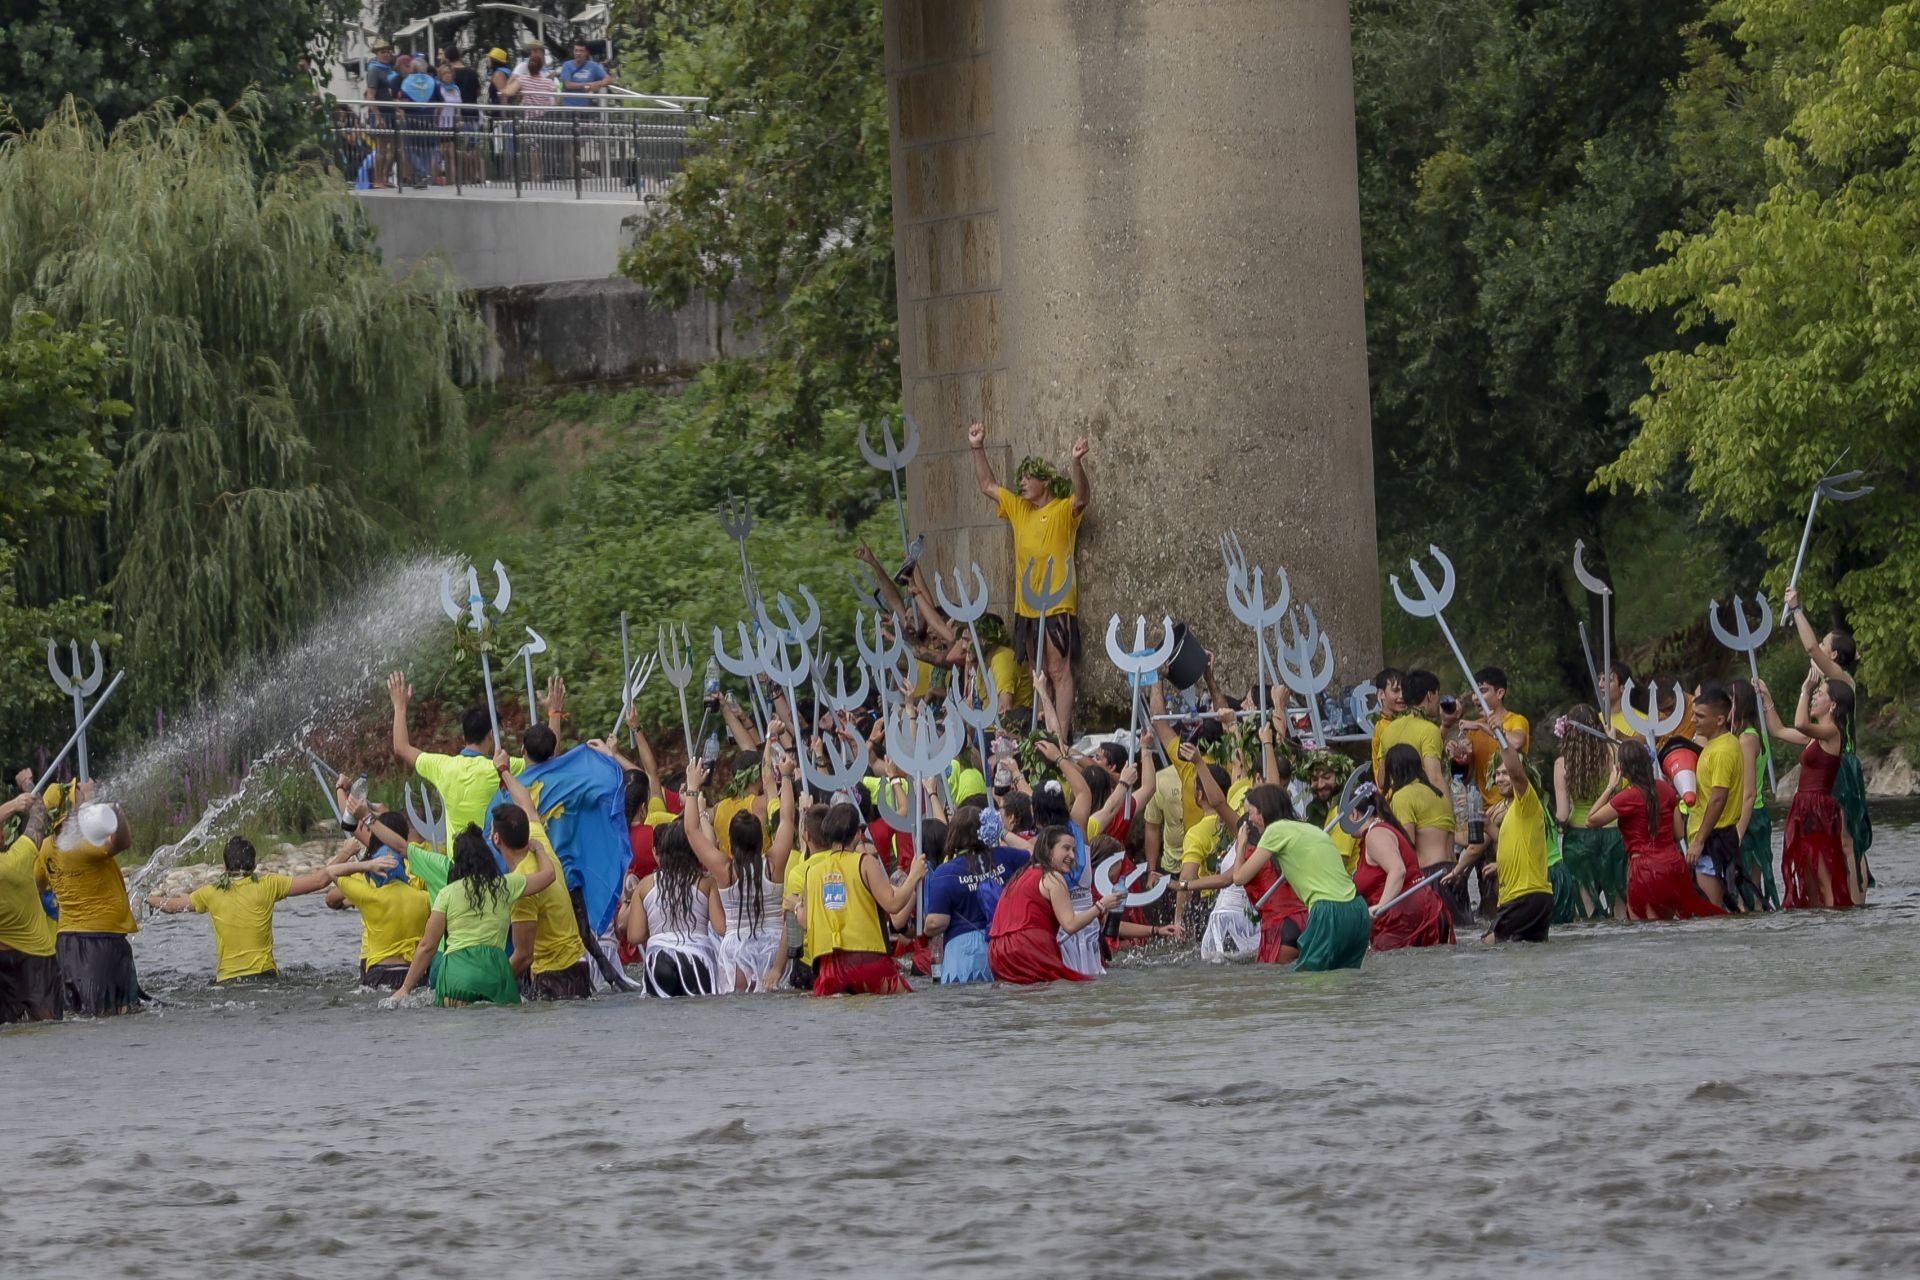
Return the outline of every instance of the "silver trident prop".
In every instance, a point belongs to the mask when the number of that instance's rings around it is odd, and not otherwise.
[[[904,555],[912,555],[906,513],[899,476],[917,455],[920,444],[920,435],[911,415],[902,413],[903,429],[900,443],[895,444],[892,420],[883,416],[877,425],[885,451],[877,451],[869,444],[867,423],[861,422],[858,426],[857,442],[861,453],[871,467],[888,472],[894,495]]]
[[[404,811],[409,822],[428,844],[435,848],[443,848],[446,844],[446,827],[443,808],[439,813],[435,812],[432,785],[422,781],[420,785],[420,806],[416,809],[413,784],[410,780],[404,787]]]
[[[956,756],[964,733],[964,723],[949,704],[949,711],[936,732],[934,716],[930,704],[916,722],[909,710],[903,708],[885,722],[889,757],[895,766],[913,778],[911,833],[916,854],[925,853],[921,846],[925,779],[941,776]],[[924,882],[916,908],[916,933],[924,932],[925,900]]]
[[[868,770],[869,762],[868,746],[864,739],[854,738],[851,746],[843,751],[840,746],[841,738],[837,732],[823,736],[823,746],[828,762],[826,771],[819,773],[815,780],[822,790],[832,794],[855,794]]]
[[[443,609],[451,621],[459,623],[464,612],[468,617],[468,626],[480,636],[479,648],[491,727],[496,750],[500,744],[499,724],[490,667],[490,625],[488,619],[489,606],[481,593],[477,571],[469,564],[467,570],[469,593],[465,610],[456,604],[452,594],[450,577],[443,572],[441,591]],[[511,587],[503,564],[497,559],[492,567],[499,588],[490,610],[496,615],[504,615],[511,601]]]
[[[1038,620],[1032,667],[1032,682],[1035,689],[1030,730],[1037,730],[1040,724],[1040,672],[1047,642],[1046,618],[1053,607],[1065,601],[1074,588],[1074,567],[1071,559],[1066,566],[1064,575],[1058,587],[1052,587],[1055,560],[1051,557],[1047,558],[1044,574],[1035,588],[1034,573],[1038,559],[1030,557],[1020,578],[1019,588],[1021,601]]]
[[[1370,737],[1379,706],[1378,690],[1369,679],[1353,687],[1349,694],[1348,708],[1354,723],[1361,731],[1362,735]]]
[[[90,767],[86,739],[82,726],[87,718],[85,702],[100,686],[104,671],[100,646],[96,641],[91,645],[92,666],[90,674],[83,677],[81,656],[77,640],[70,640],[71,672],[63,670],[58,660],[56,643],[48,639],[47,666],[58,689],[71,697],[77,738],[76,775],[80,782],[90,781]]]
[[[1770,636],[1773,626],[1772,612],[1766,596],[1762,593],[1756,595],[1758,622],[1749,628],[1744,612],[1743,600],[1737,595],[1732,598],[1732,610],[1735,627],[1729,631],[1721,622],[1718,602],[1710,601],[1708,615],[1710,628],[1717,639],[1728,648],[1747,655],[1752,682],[1758,684],[1757,651]],[[1769,791],[1777,791],[1777,780],[1765,718],[1763,714],[1758,717],[1767,769]]]
[[[1406,889],[1392,899],[1373,908],[1370,914],[1377,919],[1398,904],[1422,890],[1436,884],[1440,878],[1450,870],[1450,864],[1442,864],[1431,868]]]
[[[124,678],[126,671],[122,669],[116,673],[99,697],[76,726],[74,733],[49,764],[39,775],[43,778],[53,776],[67,756],[81,740],[87,727],[99,713]]]
[[[1581,621],[1576,625],[1583,651],[1585,663],[1596,699],[1595,706],[1604,708],[1606,700],[1602,692],[1598,673],[1594,664],[1592,651],[1585,622]]]
[[[747,550],[747,542],[752,525],[751,509],[745,499],[736,499],[729,488],[725,502],[717,515],[723,529],[736,544],[740,562],[741,582],[748,613],[752,614],[759,608],[759,597]]]
[[[904,622],[895,615],[895,629],[892,639],[888,638],[881,624],[880,613],[873,615],[873,641],[870,645],[866,638],[864,613],[856,614],[854,634],[856,647],[863,665],[870,669],[877,684],[882,716],[890,712],[892,703],[891,674],[895,671],[901,654],[911,656],[904,637]]]
[[[1147,619],[1143,616],[1136,616],[1133,649],[1123,649],[1119,639],[1121,616],[1115,613],[1110,619],[1106,635],[1106,645],[1109,658],[1128,681],[1130,695],[1136,693],[1141,677],[1150,672],[1156,672],[1170,660],[1176,647],[1172,618],[1163,616],[1162,643],[1155,649],[1147,649]],[[1137,696],[1130,696],[1130,720],[1127,744],[1128,761],[1132,761],[1136,753],[1139,718],[1139,701]]]
[[[1575,576],[1586,591],[1600,597],[1601,611],[1602,673],[1606,675],[1609,685],[1604,687],[1595,679],[1596,694],[1600,698],[1603,724],[1609,723],[1613,711],[1610,694],[1606,690],[1611,683],[1611,639],[1610,606],[1613,592],[1610,586],[1588,571],[1584,565],[1584,541],[1576,540],[1573,560]],[[1447,575],[1450,584],[1452,576],[1450,566]],[[1591,670],[1591,656],[1589,651],[1588,664]],[[1472,674],[1469,670],[1468,677],[1472,683]],[[1477,682],[1473,683],[1477,694]]]
[[[858,688],[850,693],[847,689],[845,678],[846,665],[842,659],[836,658],[833,664],[835,680],[832,692],[828,692],[823,679],[821,697],[829,711],[845,714],[856,712],[864,703],[871,689],[866,666],[860,662],[854,665],[859,678]]]
[[[1266,629],[1276,626],[1288,608],[1290,585],[1284,568],[1277,568],[1278,592],[1276,599],[1269,603],[1264,596],[1263,570],[1256,567],[1250,571],[1236,533],[1222,535],[1220,544],[1227,571],[1227,593],[1230,610],[1239,621],[1253,629],[1256,641],[1257,695],[1262,720],[1269,714],[1269,685],[1279,679],[1273,658],[1268,652],[1265,636]]]
[[[1305,699],[1316,745],[1323,746],[1327,742],[1319,696],[1332,682],[1334,663],[1330,638],[1320,628],[1310,606],[1303,605],[1287,614],[1288,637],[1280,640],[1275,658],[1282,683]],[[1317,669],[1314,665],[1315,649],[1319,650],[1320,661]]]
[[[727,649],[723,632],[717,625],[713,632],[713,652],[715,660],[723,670],[748,682],[751,708],[760,731],[765,736],[768,716],[762,701],[757,679],[762,670],[755,641],[745,622],[736,622],[736,627],[742,655],[736,659]]]
[[[1509,745],[1504,729],[1497,724],[1485,699],[1480,693],[1473,672],[1445,620],[1443,610],[1452,598],[1456,585],[1455,571],[1450,561],[1438,547],[1430,545],[1429,553],[1436,561],[1442,573],[1443,585],[1436,589],[1417,560],[1409,560],[1409,566],[1421,596],[1417,600],[1408,596],[1401,586],[1397,575],[1390,575],[1390,584],[1402,609],[1410,616],[1435,618],[1450,650],[1461,667],[1488,724],[1502,749],[1507,749]]]
[[[537,701],[533,665],[534,656],[547,651],[548,645],[541,635],[531,627],[525,627],[529,641],[521,646],[514,656],[523,662],[527,694],[527,705],[530,725],[538,721]]]
[[[978,671],[985,672],[987,665],[975,624],[987,612],[988,592],[985,577],[978,563],[969,563],[974,583],[972,594],[965,593],[966,576],[957,566],[954,572],[954,592],[951,598],[946,592],[944,574],[936,574],[934,581],[934,594],[939,607],[953,620],[967,627]]]
[[[620,705],[606,737],[609,742],[617,741],[618,730],[630,706],[635,702],[655,671],[656,655],[649,653],[634,661],[623,677]],[[630,740],[637,751],[637,733],[630,733]]]
[[[622,687],[622,703],[613,728],[609,736],[609,741],[616,741],[620,719],[624,718],[631,699],[634,666],[631,652],[627,610],[622,610],[620,616],[623,682]],[[637,752],[637,733],[630,732],[630,746]]]
[[[1323,833],[1330,833],[1337,825],[1349,836],[1358,836],[1361,825],[1352,815],[1360,787],[1369,783],[1372,773],[1370,762],[1362,762],[1353,769],[1343,786],[1335,812],[1323,827]],[[1255,913],[1286,882],[1282,874],[1252,906]]]
[[[786,643],[791,644],[811,641],[818,633],[821,622],[821,612],[817,600],[803,583],[797,591],[807,605],[808,613],[804,621],[797,616],[788,597],[783,593],[776,596],[775,605],[788,625],[783,628],[774,624],[762,600],[756,607],[755,614],[761,630],[775,632]]]
[[[693,739],[686,692],[694,677],[691,644],[686,627],[682,625],[676,630],[672,623],[658,629],[657,651],[658,665],[676,691],[687,752],[690,759],[698,748]]]
[[[1105,897],[1117,892],[1124,895],[1124,908],[1141,907],[1153,904],[1166,892],[1176,877],[1170,875],[1162,876],[1153,888],[1144,892],[1136,892],[1134,887],[1150,873],[1146,865],[1138,866],[1117,883],[1113,878],[1114,871],[1126,857],[1125,852],[1114,854],[1097,864],[1094,869],[1094,886],[1098,897]]]
[[[1676,681],[1673,686],[1674,703],[1671,714],[1663,719],[1658,712],[1656,688],[1650,684],[1647,690],[1647,708],[1645,712],[1640,711],[1633,703],[1634,682],[1629,680],[1623,688],[1621,712],[1629,728],[1644,737],[1651,755],[1658,759],[1658,739],[1674,731],[1680,724],[1685,702],[1682,686]]]
[[[325,801],[338,824],[345,825],[345,816],[335,798],[335,779],[342,775],[330,766],[309,747],[303,745],[301,749],[308,758],[311,769]]]
[[[1872,485],[1850,490],[1840,487],[1858,482],[1864,475],[1864,471],[1856,470],[1838,475],[1824,477],[1817,481],[1810,501],[1808,513],[1788,586],[1790,590],[1796,588],[1809,544],[1818,505],[1823,498],[1830,502],[1848,503],[1874,492]]]
[[[810,790],[807,742],[807,726],[799,722],[798,689],[805,683],[810,671],[811,660],[806,640],[796,640],[797,655],[790,660],[787,650],[789,642],[777,631],[768,629],[762,631],[758,641],[758,657],[760,666],[786,693],[788,707],[793,720],[797,762],[802,790]]]

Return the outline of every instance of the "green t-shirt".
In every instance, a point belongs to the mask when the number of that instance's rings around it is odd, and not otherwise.
[[[1756,755],[1751,783],[1752,807],[1756,812],[1764,811],[1766,806],[1765,778],[1766,774],[1766,739],[1761,736],[1757,728],[1747,728],[1742,731],[1741,736],[1752,735],[1760,740],[1760,752]]]
[[[1325,833],[1310,824],[1287,820],[1267,822],[1257,845],[1271,854],[1280,872],[1309,910],[1318,902],[1345,902],[1356,898],[1355,886],[1337,847]]]
[[[434,785],[442,796],[448,844],[445,852],[451,854],[453,841],[469,824],[485,831],[488,811],[500,790],[500,778],[490,758],[464,751],[456,756],[422,752],[417,757],[415,767],[417,775]],[[524,758],[510,758],[509,767],[516,775],[525,768]]]
[[[441,890],[434,898],[433,910],[447,917],[446,950],[450,953],[479,946],[505,947],[509,937],[512,906],[525,894],[527,877],[514,871],[504,875],[506,892],[498,896],[498,902],[477,903],[472,892],[472,882],[468,880],[455,881]]]
[[[449,882],[451,860],[449,856],[422,845],[409,843],[407,850],[407,870],[410,878],[426,891],[430,899],[436,899]]]

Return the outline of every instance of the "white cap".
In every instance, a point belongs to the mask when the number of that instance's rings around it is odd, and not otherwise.
[[[76,816],[79,832],[85,841],[92,845],[105,846],[113,837],[119,828],[119,817],[111,806],[104,803],[90,803],[80,808]]]

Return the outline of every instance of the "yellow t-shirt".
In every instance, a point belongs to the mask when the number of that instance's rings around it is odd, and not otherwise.
[[[451,854],[453,841],[469,824],[485,831],[488,812],[500,789],[500,778],[490,758],[467,752],[455,755],[421,752],[415,761],[416,774],[434,785],[440,793],[444,807],[448,843],[443,851]],[[526,766],[523,758],[510,758],[510,769],[517,774]]]
[[[1511,802],[1500,825],[1498,845],[1495,852],[1498,874],[1498,900],[1502,906],[1528,894],[1553,892],[1547,870],[1547,849],[1544,807],[1537,789],[1530,786],[1526,792]]]
[[[1199,874],[1205,874],[1207,863],[1214,853],[1219,841],[1220,821],[1217,814],[1208,813],[1197,823],[1187,828],[1184,835],[1179,860],[1181,864],[1198,864]]]
[[[733,817],[743,811],[751,812],[754,796],[723,797],[715,806],[714,821],[715,842],[730,859],[733,855],[731,829]]]
[[[37,873],[53,890],[59,911],[58,933],[110,933],[129,934],[139,931],[128,902],[124,876],[115,858],[102,847],[81,843],[70,849],[60,849],[57,837],[49,837],[41,846]]]
[[[1494,771],[1493,762],[1498,758],[1499,746],[1493,735],[1476,730],[1469,730],[1467,736],[1472,753],[1471,777],[1481,789],[1483,801],[1488,804],[1494,803],[1499,799],[1493,777]],[[1512,741],[1516,734],[1530,734],[1530,723],[1526,718],[1511,711],[1502,713],[1500,725]]]
[[[998,514],[1011,525],[1016,579],[1025,574],[1029,560],[1036,561],[1030,581],[1035,590],[1057,589],[1072,566],[1080,517],[1075,513],[1072,497],[1055,499],[1037,507],[1003,486],[997,493]],[[1077,612],[1077,577],[1061,602],[1047,611],[1049,615]],[[1035,617],[1016,585],[1014,600],[1018,616]],[[1046,581],[1049,557],[1054,561],[1051,582]]]
[[[512,923],[536,922],[536,929],[532,965],[533,973],[547,973],[568,969],[585,959],[586,953],[563,874],[558,876],[539,894],[522,896],[513,906],[510,917]],[[530,877],[539,870],[540,862],[531,847],[513,870],[524,877]],[[536,823],[531,826],[530,842],[545,846],[551,856],[551,846],[541,825]]]
[[[1325,834],[1339,851],[1347,873],[1351,875],[1357,868],[1361,854],[1360,843],[1337,824]]]
[[[1391,794],[1389,806],[1394,816],[1412,837],[1422,829],[1442,829],[1451,833],[1457,830],[1455,815],[1450,801],[1423,783],[1412,783]]]
[[[342,876],[336,883],[342,897],[360,913],[362,923],[361,962],[367,966],[394,960],[410,960],[423,935],[431,907],[431,901],[426,891],[409,881],[392,879],[376,887],[364,874]]]
[[[783,877],[783,896],[788,899],[797,898],[803,894],[806,886],[807,868],[818,853],[805,853],[795,850],[788,858]]]
[[[999,693],[1011,695],[1011,706],[1015,708],[1032,707],[1032,687],[1030,670],[1018,663],[1011,647],[999,646],[987,653],[987,662],[995,688]]]
[[[1377,744],[1381,765],[1376,767],[1376,774],[1382,768],[1385,754],[1394,746],[1405,744],[1413,747],[1423,760],[1430,759],[1445,761],[1446,757],[1443,737],[1439,725],[1421,715],[1409,711],[1394,718],[1380,735]]]
[[[1188,825],[1186,800],[1190,798],[1192,782],[1192,766],[1175,758],[1172,762],[1174,767],[1158,770],[1156,774],[1156,788],[1144,811],[1144,819],[1147,823],[1160,825],[1162,843],[1160,859],[1162,872],[1177,873]],[[1186,769],[1184,777],[1178,770]]]
[[[1690,840],[1697,836],[1703,825],[1713,789],[1720,787],[1727,788],[1727,800],[1715,824],[1715,830],[1734,827],[1752,799],[1747,792],[1747,772],[1736,734],[1724,732],[1706,744],[1700,754],[1696,770],[1700,796],[1687,815],[1687,832]]]
[[[32,840],[22,836],[0,857],[0,947],[33,956],[55,955],[55,930],[41,903],[38,868],[40,849]]]
[[[188,897],[192,910],[209,916],[215,940],[217,959],[216,982],[275,971],[272,923],[275,904],[287,897],[293,881],[284,875],[259,875],[232,880],[224,890],[216,884],[203,885]]]

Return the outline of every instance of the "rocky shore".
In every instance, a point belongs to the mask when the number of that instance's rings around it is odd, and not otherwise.
[[[262,852],[258,865],[259,873],[295,876],[318,869],[326,864],[339,849],[338,837],[323,837],[295,844],[282,842]],[[222,869],[218,862],[176,866],[161,875],[155,890],[168,896],[187,894],[219,877]]]

